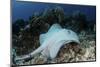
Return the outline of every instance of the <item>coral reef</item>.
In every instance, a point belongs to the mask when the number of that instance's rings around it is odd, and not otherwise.
[[[47,11],[47,9],[43,12],[36,14],[34,13],[29,19],[29,21],[26,21],[19,19],[13,23],[12,28],[12,63],[15,65],[22,65],[39,64],[43,64],[54,63],[71,62],[88,61],[95,61],[96,59],[95,53],[96,53],[96,35],[96,26],[95,22],[91,21],[88,21],[85,14],[81,13],[82,12],[77,11],[70,15],[65,16],[63,9],[60,7],[54,7],[56,8],[48,9]],[[40,34],[46,33],[53,24],[54,24],[57,23],[61,25],[63,27],[61,28],[70,29],[78,34],[79,39],[80,43],[80,46],[75,43],[69,43],[70,45],[67,44],[67,45],[62,46],[56,58],[53,59],[49,59],[43,56],[41,53],[37,54],[33,57],[23,61],[24,60],[17,61],[16,62],[15,57],[24,55],[28,54],[39,47],[40,45],[39,38]]]

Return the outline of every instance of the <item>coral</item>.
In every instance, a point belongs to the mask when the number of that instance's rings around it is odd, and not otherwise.
[[[29,21],[25,21],[21,19],[19,19],[15,22],[13,23],[12,28],[12,35],[13,33],[12,40],[12,60],[13,64],[18,65],[24,65],[37,64],[54,63],[70,62],[87,61],[92,61],[96,60],[95,56],[96,50],[95,52],[96,45],[95,47],[96,32],[96,28],[95,30],[96,25],[94,21],[88,21],[87,19],[87,15],[86,15],[81,12],[77,11],[70,15],[66,15],[64,14],[64,10],[60,7],[59,6],[51,9],[45,9],[45,11],[38,13],[32,13],[34,14],[30,17]],[[80,46],[74,44],[77,44],[75,43],[67,43],[61,47],[59,51],[57,53],[56,57],[52,59],[47,59],[49,58],[44,57],[42,53],[37,54],[33,57],[29,59],[24,60],[16,61],[15,60],[16,57],[25,55],[30,53],[35,50],[45,42],[47,42],[45,41],[50,38],[52,39],[50,41],[54,40],[50,37],[53,36],[46,33],[51,33],[53,34],[58,32],[56,31],[64,28],[65,30],[68,29],[69,29],[77,33],[78,38],[79,36]],[[55,32],[54,32],[51,27],[56,23],[62,26],[57,26],[58,29],[57,30],[55,26],[53,29],[55,29]],[[61,37],[59,36],[57,36],[56,39]],[[60,42],[56,43],[59,45]],[[54,38],[56,36],[55,34]],[[40,39],[40,41],[38,40]],[[52,43],[51,45],[53,45]],[[40,38],[39,37],[40,35]],[[66,37],[67,39],[67,36]],[[45,54],[45,51],[44,52]]]

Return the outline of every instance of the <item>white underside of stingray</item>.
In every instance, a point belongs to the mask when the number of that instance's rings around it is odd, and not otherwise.
[[[62,46],[71,42],[73,42],[80,43],[78,37],[76,33],[71,30],[69,30],[61,28],[62,27],[58,24],[53,24],[50,28],[47,33],[43,34],[40,35],[40,39],[38,40],[40,40],[40,44],[41,44],[39,48],[38,48],[34,51],[30,53],[27,55],[22,56],[14,58],[16,59],[14,60],[22,60],[32,57],[37,54],[40,53],[44,56],[48,58],[52,58],[51,59],[55,58],[57,54]]]

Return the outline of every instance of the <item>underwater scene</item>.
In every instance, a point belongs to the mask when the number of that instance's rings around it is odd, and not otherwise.
[[[52,3],[34,2],[27,2],[21,1],[11,0],[11,18],[12,34],[11,57],[11,65],[16,65],[21,66],[26,65],[30,65],[49,64],[70,63],[83,62],[97,61],[96,60],[96,6],[90,5],[82,5],[68,4]]]

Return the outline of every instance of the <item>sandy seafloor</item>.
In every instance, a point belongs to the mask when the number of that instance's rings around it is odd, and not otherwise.
[[[33,64],[31,65],[38,64],[46,64],[59,63],[63,63],[76,62],[80,62],[91,61],[95,61],[96,59],[96,42],[95,38],[94,40],[95,36],[94,34],[88,35],[83,35],[83,33],[79,34],[80,41],[81,45],[80,43],[81,48],[80,52],[75,52],[75,51],[71,49],[65,48],[63,48],[67,46],[66,45],[60,49],[59,54],[55,59],[50,60],[44,57],[40,54],[38,54],[33,58],[24,62],[23,62],[19,61],[21,62],[16,64],[21,65],[28,65]]]

